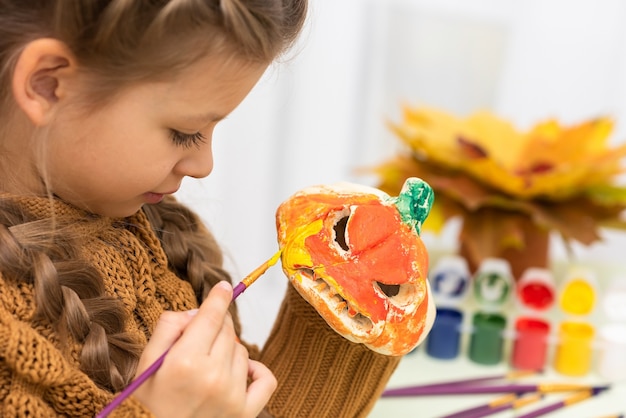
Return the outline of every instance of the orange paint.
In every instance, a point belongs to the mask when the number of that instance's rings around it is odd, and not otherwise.
[[[401,355],[411,350],[424,338],[434,319],[434,305],[429,298],[429,289],[427,283],[428,253],[416,230],[403,221],[397,207],[378,193],[367,193],[360,189],[349,193],[321,187],[296,194],[279,206],[277,217],[279,244],[283,254],[283,269],[296,288],[338,333],[353,341],[361,343],[386,354]]]

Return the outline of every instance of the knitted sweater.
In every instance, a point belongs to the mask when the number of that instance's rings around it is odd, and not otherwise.
[[[335,333],[303,298],[289,285],[272,331],[262,350],[249,346],[251,356],[263,362],[272,370],[278,381],[278,387],[264,411],[277,418],[285,417],[346,418],[367,416],[399,361],[399,358],[382,356],[347,340]],[[80,344],[59,347],[59,337],[50,329],[43,328],[34,318],[35,303],[33,285],[0,276],[0,417],[92,417],[114,398],[114,394],[98,387],[79,367]],[[127,311],[127,328],[143,345],[147,342],[161,313],[165,310],[185,310],[197,307],[196,299],[189,283],[177,277],[168,267],[166,256],[143,211],[123,220],[91,216],[60,201],[54,201],[54,211],[57,218],[70,221],[88,239],[80,254],[98,269],[104,281],[106,292],[120,299]],[[111,417],[152,417],[152,413],[131,395],[112,413]],[[41,220],[51,215],[50,200],[37,198],[20,198],[19,202],[23,209]]]

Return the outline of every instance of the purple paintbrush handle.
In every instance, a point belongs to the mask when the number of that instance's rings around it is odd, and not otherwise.
[[[450,381],[437,383],[418,385],[410,386],[399,388],[388,389],[383,392],[382,396],[396,396],[393,394],[399,393],[403,393],[408,391],[421,390],[425,390],[433,388],[438,388],[449,387],[447,388],[456,387],[485,382],[504,378],[506,376],[487,376],[489,377],[473,378],[467,379],[454,381]]]
[[[479,405],[481,406],[474,407],[460,411],[454,413],[439,417],[440,418],[474,418],[474,414],[478,414],[486,410],[491,409],[490,405]]]
[[[511,385],[489,386],[456,385],[447,387],[429,387],[407,388],[393,389],[385,392],[385,396],[404,396],[449,395],[472,394],[516,393],[534,392],[539,388],[535,385]]]
[[[96,418],[102,418],[106,417],[127,398],[146,380],[160,368],[169,350],[167,350],[138,377],[134,380],[121,392],[116,396],[114,400],[103,409],[100,413],[96,415]]]
[[[243,282],[239,282],[233,289],[233,294],[232,299],[233,301],[246,290],[247,286]]]
[[[462,418],[480,418],[495,414],[512,408],[514,404],[510,403],[508,404],[502,405],[494,407],[489,407],[471,414],[464,415]]]

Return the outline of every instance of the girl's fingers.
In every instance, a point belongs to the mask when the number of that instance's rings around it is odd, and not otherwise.
[[[146,347],[142,355],[138,369],[140,371],[154,361],[170,348],[179,338],[197,312],[197,309],[185,312],[176,312],[166,311],[159,318],[149,342]]]
[[[277,387],[277,383],[276,379],[270,370],[266,366],[259,362],[252,360],[248,360],[248,375],[251,381],[248,387],[245,408],[245,416],[257,416],[268,402],[271,396]]]
[[[208,354],[212,347],[217,336],[221,331],[228,314],[228,310],[232,299],[232,287],[227,281],[221,281],[213,287],[200,307],[197,313],[185,329],[173,350],[179,350],[187,355],[194,353],[199,353]]]

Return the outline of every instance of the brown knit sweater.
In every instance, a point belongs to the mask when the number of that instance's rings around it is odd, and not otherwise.
[[[329,328],[321,317],[289,286],[270,337],[261,351],[250,345],[251,357],[259,359],[273,371],[278,381],[278,388],[264,411],[277,418],[286,417],[340,418],[365,417],[370,411],[400,359],[380,355],[344,339]],[[58,345],[59,338],[49,329],[42,329],[33,318],[35,306],[32,285],[0,277],[0,417],[92,417],[114,398],[114,394],[100,388],[77,367],[81,347],[78,343],[62,349]],[[161,313],[165,310],[186,310],[197,306],[191,286],[168,269],[166,256],[143,211],[123,221],[98,217],[86,219],[84,213],[56,200],[54,209],[57,216],[65,220],[76,220],[75,225],[88,240],[80,252],[101,272],[107,293],[121,299],[129,314],[127,328],[140,341],[147,342]],[[151,417],[152,413],[131,396],[110,417]],[[25,210],[39,218],[50,216],[50,208],[48,199],[19,199]]]

